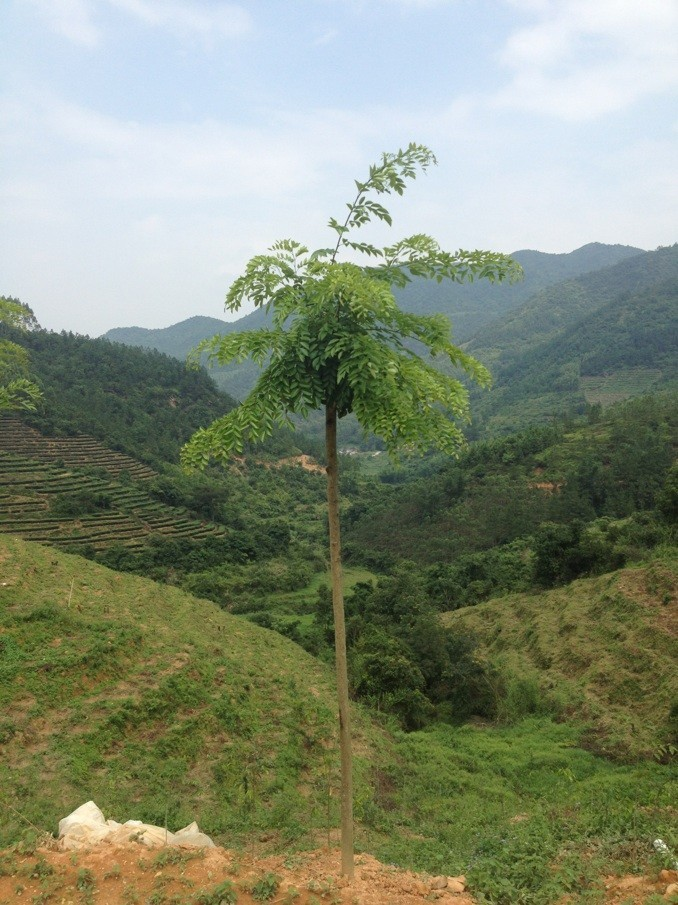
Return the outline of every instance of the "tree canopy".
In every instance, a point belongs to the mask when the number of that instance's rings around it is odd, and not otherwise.
[[[6,339],[0,339],[0,412],[4,410],[35,410],[41,396],[39,388],[29,377],[29,357],[27,351],[18,344]],[[37,322],[30,308],[16,299],[0,296],[0,324],[6,324],[10,327],[19,330],[33,329],[37,326]]]
[[[372,196],[404,192],[405,181],[436,162],[433,154],[424,146],[411,144],[407,149],[383,156],[364,182],[356,181],[356,195],[343,222],[331,217],[329,225],[337,237],[334,247],[310,251],[301,243],[288,239],[276,242],[266,254],[254,256],[227,293],[226,308],[236,312],[246,301],[272,309],[272,327],[212,338],[199,345],[196,355],[206,352],[218,364],[251,358],[263,368],[257,384],[241,406],[196,434],[184,450],[184,463],[202,468],[210,458],[223,459],[242,450],[244,442],[268,437],[276,424],[290,423],[288,417],[332,404],[339,418],[354,411],[364,429],[382,438],[391,455],[403,450],[424,451],[433,445],[452,454],[459,447],[463,435],[449,414],[462,421],[468,417],[468,392],[459,378],[441,372],[430,359],[441,358],[486,386],[490,378],[485,368],[452,343],[450,322],[443,314],[424,316],[405,313],[397,306],[392,289],[406,284],[415,276],[462,282],[482,278],[497,280],[520,277],[520,267],[504,254],[480,251],[444,252],[433,238],[420,233],[382,248],[352,238],[355,231],[374,219],[392,223],[390,213]],[[339,260],[342,254],[358,260]]]

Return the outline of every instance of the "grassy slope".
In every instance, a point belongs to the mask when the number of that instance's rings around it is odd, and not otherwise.
[[[484,654],[496,667],[510,687],[507,706],[554,709],[588,725],[583,741],[594,750],[624,759],[651,755],[670,740],[669,713],[678,698],[678,597],[677,558],[674,552],[663,560],[590,579],[579,580],[566,587],[537,595],[514,595],[445,615],[447,624],[473,631],[479,638]]]
[[[329,807],[331,827],[337,826],[336,761],[329,749],[335,726],[331,673],[292,643],[171,588],[105,569],[80,559],[0,535],[0,810],[0,845],[16,840],[34,827],[50,830],[73,807],[92,797],[114,819],[135,817],[176,828],[194,819],[221,843],[293,850],[324,838]],[[578,747],[579,728],[534,716],[507,728],[434,726],[421,733],[388,732],[355,707],[356,771],[355,805],[359,845],[386,861],[437,873],[468,873],[473,893],[499,905],[519,902],[550,905],[569,889],[573,901],[602,902],[592,891],[605,872],[657,871],[650,840],[659,835],[675,849],[676,770],[653,762],[617,765]]]
[[[0,535],[0,739],[3,748],[0,769],[0,807],[4,816],[0,844],[16,836],[23,823],[9,805],[38,827],[52,829],[60,817],[92,797],[106,813],[133,816],[159,824],[182,825],[195,818],[215,835],[279,826],[288,836],[301,836],[325,820],[328,762],[326,742],[334,727],[331,673],[288,641],[174,589],[111,571],[80,559]]]

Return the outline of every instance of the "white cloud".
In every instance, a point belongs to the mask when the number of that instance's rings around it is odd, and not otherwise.
[[[452,1],[450,0],[383,0],[386,2],[407,7],[419,7],[421,8],[446,5]]]
[[[496,104],[555,116],[570,121],[584,121],[627,108],[643,98],[678,88],[678,5],[671,0],[515,0],[511,4],[537,21],[512,31],[500,56],[500,61],[512,74],[510,83],[493,98]]]
[[[311,135],[299,136],[284,123],[278,123],[273,132],[232,125],[214,120],[180,123],[144,123],[118,120],[78,106],[62,102],[42,112],[42,122],[50,139],[72,152],[63,154],[61,179],[64,185],[91,180],[90,190],[94,196],[122,199],[149,199],[195,203],[220,199],[251,197],[273,198],[295,191],[315,174],[320,156],[317,140]]]
[[[196,35],[204,39],[241,37],[251,30],[252,22],[249,13],[242,7],[233,3],[219,2],[205,3],[198,0],[106,0],[110,5],[127,13],[151,27],[164,28],[181,36],[188,34]]]
[[[354,168],[365,166],[366,145],[381,144],[384,129],[394,125],[387,112],[359,114],[334,110],[270,115],[258,128],[209,119],[196,122],[158,123],[118,119],[46,94],[26,94],[0,104],[0,115],[5,122],[7,163],[15,181],[11,193],[12,202],[18,204],[22,188],[27,191],[26,202],[34,206],[41,196],[53,208],[60,198],[67,209],[87,198],[91,203],[157,205],[178,203],[193,208],[206,205],[261,205],[274,212],[277,202],[312,195],[314,185],[327,181],[329,172],[347,173],[345,188],[351,189]],[[4,182],[6,199],[9,186],[8,178]]]
[[[92,20],[93,6],[89,0],[29,0],[32,6],[36,8],[48,26],[55,32],[65,37],[74,43],[92,49],[100,43],[101,33]]]
[[[430,9],[448,6],[458,5],[459,0],[329,0],[331,2],[342,5],[351,5],[361,10],[371,7],[378,3],[384,6],[398,7],[415,10],[420,9]],[[322,0],[320,2],[328,3],[328,0]]]
[[[134,232],[144,239],[156,239],[164,234],[166,225],[164,220],[159,214],[150,214],[135,221],[132,226]]]
[[[339,30],[335,28],[331,27],[318,32],[316,37],[313,41],[313,46],[320,46],[327,45],[334,42],[339,35]]]
[[[208,299],[214,299],[214,316],[221,316],[224,290],[250,257],[281,237],[292,236],[314,247],[332,241],[326,226],[328,215],[340,216],[354,183],[384,148],[397,147],[404,129],[391,110],[371,110],[364,113],[327,109],[264,114],[257,128],[208,119],[195,122],[165,123],[118,119],[53,96],[25,92],[0,108],[13,141],[7,143],[7,169],[0,177],[0,200],[3,220],[16,224],[11,236],[4,236],[3,258],[13,263],[5,275],[7,290],[33,302],[43,325],[60,328],[67,307],[78,329],[99,332],[117,324],[136,323],[140,317],[131,299],[144,298],[146,324],[165,324],[206,308]],[[399,200],[398,223],[407,231]]]
[[[219,0],[210,3],[203,0],[27,0],[37,10],[49,28],[73,42],[92,49],[100,44],[103,34],[102,27],[95,25],[95,13],[106,7],[111,7],[152,28],[164,29],[182,38],[197,37],[207,43],[217,40],[243,37],[252,30],[252,18],[244,6]]]

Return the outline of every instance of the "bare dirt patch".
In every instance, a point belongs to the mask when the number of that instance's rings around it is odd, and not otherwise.
[[[469,892],[456,892],[452,877],[444,887],[445,879],[406,871],[383,864],[365,853],[356,857],[356,877],[350,884],[340,877],[338,851],[327,850],[262,857],[218,848],[203,850],[173,848],[149,849],[138,843],[118,847],[105,843],[78,852],[58,851],[53,843],[30,854],[0,852],[0,903],[38,902],[67,905],[196,905],[229,902],[250,905],[268,901],[275,905],[420,905],[436,901],[440,905],[478,905]],[[678,871],[663,871],[656,877],[634,876],[601,878],[606,905],[639,905],[658,895],[668,902],[678,902]],[[574,901],[569,897],[558,904]]]
[[[609,905],[642,905],[653,895],[660,895],[668,902],[678,902],[678,871],[663,870],[655,880],[643,876],[607,877],[604,882],[606,893],[605,902]]]
[[[540,481],[538,482],[531,482],[529,486],[532,488],[541,490],[549,494],[558,493],[562,487],[562,482]]]
[[[355,879],[349,884],[339,876],[339,852],[326,850],[260,859],[219,848],[197,851],[174,848],[150,850],[137,843],[118,848],[104,843],[85,851],[64,852],[45,847],[29,855],[4,853],[4,876],[0,876],[0,902],[51,901],[60,905],[126,905],[151,902],[161,905],[188,905],[205,901],[237,901],[238,905],[255,905],[263,901],[293,905],[418,905],[425,901],[435,901],[443,905],[475,905],[468,893],[441,888],[441,880],[384,865],[368,855],[357,855]],[[230,888],[237,899],[226,897]]]
[[[286,465],[299,466],[305,470],[310,472],[322,474],[326,474],[326,468],[318,463],[310,456],[304,454],[300,455],[284,458],[275,463],[277,467]]]

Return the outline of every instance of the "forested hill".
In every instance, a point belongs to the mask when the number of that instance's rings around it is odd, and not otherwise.
[[[678,244],[637,255],[606,268],[577,276],[541,290],[507,316],[480,330],[471,340],[467,348],[499,373],[505,365],[528,352],[591,313],[618,298],[642,292],[649,287],[678,277]]]
[[[677,394],[670,393],[626,401],[603,412],[589,409],[589,423],[538,427],[472,445],[459,461],[436,457],[411,462],[403,471],[385,471],[352,505],[347,515],[344,548],[348,559],[369,566],[390,567],[404,558],[433,568],[427,579],[447,608],[467,605],[501,590],[525,590],[521,583],[528,573],[546,587],[594,571],[608,571],[624,563],[624,556],[639,558],[645,545],[654,546],[662,529],[651,521],[650,510],[664,507],[666,519],[674,524],[678,515],[675,452],[678,441]]]
[[[586,403],[607,403],[638,394],[675,386],[678,379],[678,245],[639,255],[610,268],[547,288],[505,319],[479,333],[467,348],[492,369],[495,381],[493,392],[476,398],[476,412],[493,431],[569,411],[583,410]]]
[[[45,397],[38,412],[26,419],[44,433],[70,434],[87,433],[111,447],[152,464],[177,461],[180,448],[193,432],[233,408],[235,400],[218,390],[205,371],[188,370],[183,363],[163,354],[72,334],[37,331],[19,334],[0,326],[0,335],[7,336],[27,349],[30,355],[31,369]]]
[[[451,318],[456,342],[465,342],[486,325],[495,321],[524,303],[537,292],[562,281],[611,266],[642,253],[641,249],[628,246],[591,243],[568,254],[549,254],[532,250],[519,250],[510,255],[523,266],[524,278],[516,284],[493,284],[483,280],[472,284],[439,284],[432,281],[416,280],[397,293],[404,309],[419,314],[445,313]]]
[[[517,251],[512,256],[523,265],[525,275],[524,280],[514,285],[497,285],[482,281],[471,285],[451,284],[438,284],[432,281],[415,280],[407,287],[397,293],[404,309],[414,313],[428,314],[442,311],[452,317],[455,339],[463,343],[482,327],[521,305],[537,291],[566,279],[609,266],[643,253],[640,249],[628,246],[591,243],[568,254],[551,254],[530,250]],[[129,345],[153,348],[182,359],[202,340],[218,333],[226,333],[259,328],[267,322],[265,312],[258,310],[230,323],[207,317],[196,316],[166,328],[151,330],[137,327],[112,329],[105,334],[105,338]],[[214,375],[216,382],[233,395],[241,399],[253,385],[258,369],[248,361],[215,370]]]
[[[218,333],[227,333],[233,330],[235,322],[229,322],[215,318],[202,316],[194,316],[167,328],[149,329],[139,327],[115,328],[108,331],[105,335],[105,339],[130,346],[154,349],[184,361],[189,351],[201,341]]]
[[[166,328],[151,330],[137,327],[112,329],[105,334],[104,338],[114,342],[130,346],[157,350],[185,362],[188,353],[202,341],[218,333],[225,334],[238,331],[261,328],[266,322],[266,313],[262,310],[257,310],[237,320],[229,322],[209,317],[195,316]],[[234,363],[225,368],[211,369],[211,374],[218,385],[230,394],[242,400],[256,380],[259,370],[250,360],[239,363]]]

